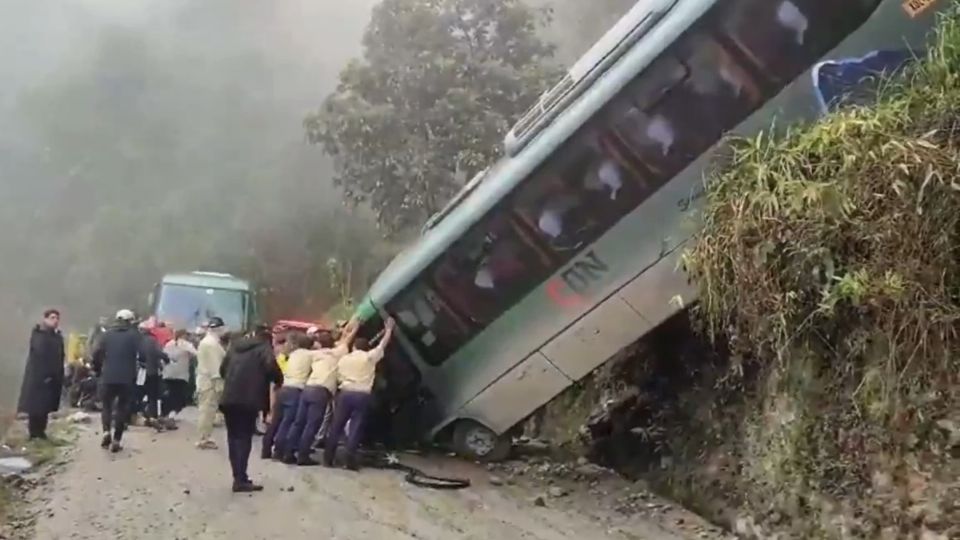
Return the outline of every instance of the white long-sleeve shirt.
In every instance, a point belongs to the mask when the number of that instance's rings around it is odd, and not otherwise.
[[[197,371],[196,375],[197,389],[201,391],[209,388],[213,383],[213,381],[221,379],[220,368],[226,354],[225,350],[221,344],[219,337],[209,332],[201,341],[197,350]]]
[[[197,351],[193,344],[183,338],[169,341],[164,348],[164,351],[170,359],[170,364],[164,367],[163,374],[165,379],[170,380],[177,380],[188,381],[190,377],[190,365],[192,358],[196,357]]]

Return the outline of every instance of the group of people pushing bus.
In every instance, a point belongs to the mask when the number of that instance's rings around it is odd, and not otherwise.
[[[386,322],[384,332],[375,346],[366,338],[358,337],[359,320],[353,319],[340,329],[289,333],[274,341],[271,329],[263,326],[224,347],[220,338],[220,321],[213,321],[198,348],[198,389],[200,396],[201,419],[209,413],[210,397],[220,394],[215,402],[224,416],[234,481],[233,490],[239,492],[261,491],[262,487],[250,481],[247,469],[257,417],[269,410],[267,429],[263,435],[261,457],[299,466],[334,465],[337,447],[346,434],[345,467],[351,470],[359,469],[358,448],[371,406],[376,369],[392,337],[395,322],[391,319]],[[329,423],[323,442],[323,461],[316,461],[310,454],[326,417]],[[198,447],[211,447],[202,439]]]

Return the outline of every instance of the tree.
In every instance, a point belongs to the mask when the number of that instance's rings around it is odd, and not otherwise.
[[[517,0],[385,0],[375,8],[364,38],[363,60],[354,60],[341,73],[338,88],[304,123],[309,142],[321,145],[335,161],[335,183],[342,188],[348,204],[368,203],[374,211],[381,230],[394,234],[419,225],[451,198],[463,182],[497,158],[502,137],[516,119],[536,100],[557,72],[552,62],[553,48],[538,37],[539,30],[549,22],[550,10],[531,8]]]

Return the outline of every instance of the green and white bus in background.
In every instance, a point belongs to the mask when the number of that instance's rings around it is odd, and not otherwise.
[[[431,408],[422,418],[423,435],[430,440],[451,436],[455,451],[475,459],[499,459],[509,448],[510,430],[564,390],[697,299],[678,263],[685,244],[696,226],[695,213],[704,196],[704,174],[726,134],[752,135],[772,127],[813,120],[882,71],[897,69],[922,52],[939,13],[954,5],[952,0],[643,0],[630,10],[506,135],[504,158],[472,180],[444,211],[430,220],[419,239],[398,255],[373,285],[357,314],[375,329],[387,315],[399,322],[398,345],[390,348],[418,370],[421,387],[430,394]]]
[[[155,287],[149,298],[150,312],[153,316],[177,329],[185,329],[191,332],[200,327],[213,317],[220,317],[230,331],[248,331],[257,321],[258,314],[254,288],[249,281],[224,273],[195,271],[197,272],[168,274]]]

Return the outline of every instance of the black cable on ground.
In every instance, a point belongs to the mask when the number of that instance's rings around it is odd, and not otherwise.
[[[426,474],[417,468],[403,464],[393,455],[382,452],[368,451],[362,453],[362,461],[366,467],[401,471],[405,473],[405,480],[416,486],[429,489],[448,490],[458,490],[470,487],[471,483],[469,479],[457,478],[448,478]]]

